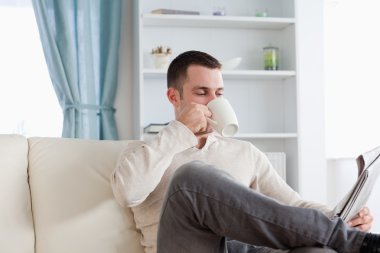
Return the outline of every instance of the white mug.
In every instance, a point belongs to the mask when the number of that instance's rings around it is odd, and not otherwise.
[[[209,124],[218,132],[223,136],[227,137],[231,137],[235,135],[239,127],[237,118],[235,113],[231,105],[228,100],[222,97],[217,98],[212,100],[206,105],[212,113],[211,121],[209,118],[208,120]]]

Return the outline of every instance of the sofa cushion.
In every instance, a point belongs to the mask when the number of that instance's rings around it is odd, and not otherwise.
[[[28,153],[28,144],[25,137],[18,135],[0,135],[0,201],[1,205],[0,212],[0,252],[34,253],[34,234],[30,195],[28,180],[28,163],[27,159]]]
[[[35,224],[36,240],[36,253],[43,253],[105,253],[129,252],[138,253],[143,252],[139,242],[140,235],[136,230],[131,211],[120,207],[115,200],[110,185],[110,175],[116,165],[119,154],[127,142],[119,141],[102,141],[56,138],[29,138],[29,168],[31,193],[33,202],[32,206]]]

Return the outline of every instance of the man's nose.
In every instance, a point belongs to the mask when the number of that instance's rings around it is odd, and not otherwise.
[[[210,101],[215,99],[216,97],[217,99],[217,95],[215,94],[211,94],[210,93],[208,102],[210,102]]]

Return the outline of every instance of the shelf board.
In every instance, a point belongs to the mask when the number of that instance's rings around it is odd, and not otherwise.
[[[282,139],[297,138],[297,133],[244,133],[240,134],[238,134],[234,137],[236,138],[243,139]]]
[[[296,73],[295,71],[282,70],[273,71],[261,70],[222,70],[222,74],[225,79],[229,78],[250,79],[266,79],[270,80],[281,79],[285,79],[293,77],[297,74]]]
[[[180,27],[200,27],[229,28],[252,29],[260,29],[281,30],[288,26],[295,24],[295,18],[257,17],[229,16],[218,16],[196,15],[181,15],[159,14],[142,14],[142,20],[144,26],[161,26]]]
[[[286,71],[280,70],[276,71],[256,70],[222,70],[222,74],[225,79],[233,78],[236,79],[266,79],[270,80],[285,79],[293,77],[297,74],[296,73],[295,71]],[[166,70],[158,69],[144,69],[143,72],[145,78],[166,78]]]

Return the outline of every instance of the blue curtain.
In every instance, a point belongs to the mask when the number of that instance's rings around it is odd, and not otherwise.
[[[121,12],[121,0],[32,0],[41,40],[51,79],[58,99],[63,111],[64,119],[62,137],[96,139],[108,139],[113,140],[118,138],[114,114],[115,110],[113,106],[117,87],[118,57],[120,34]]]

